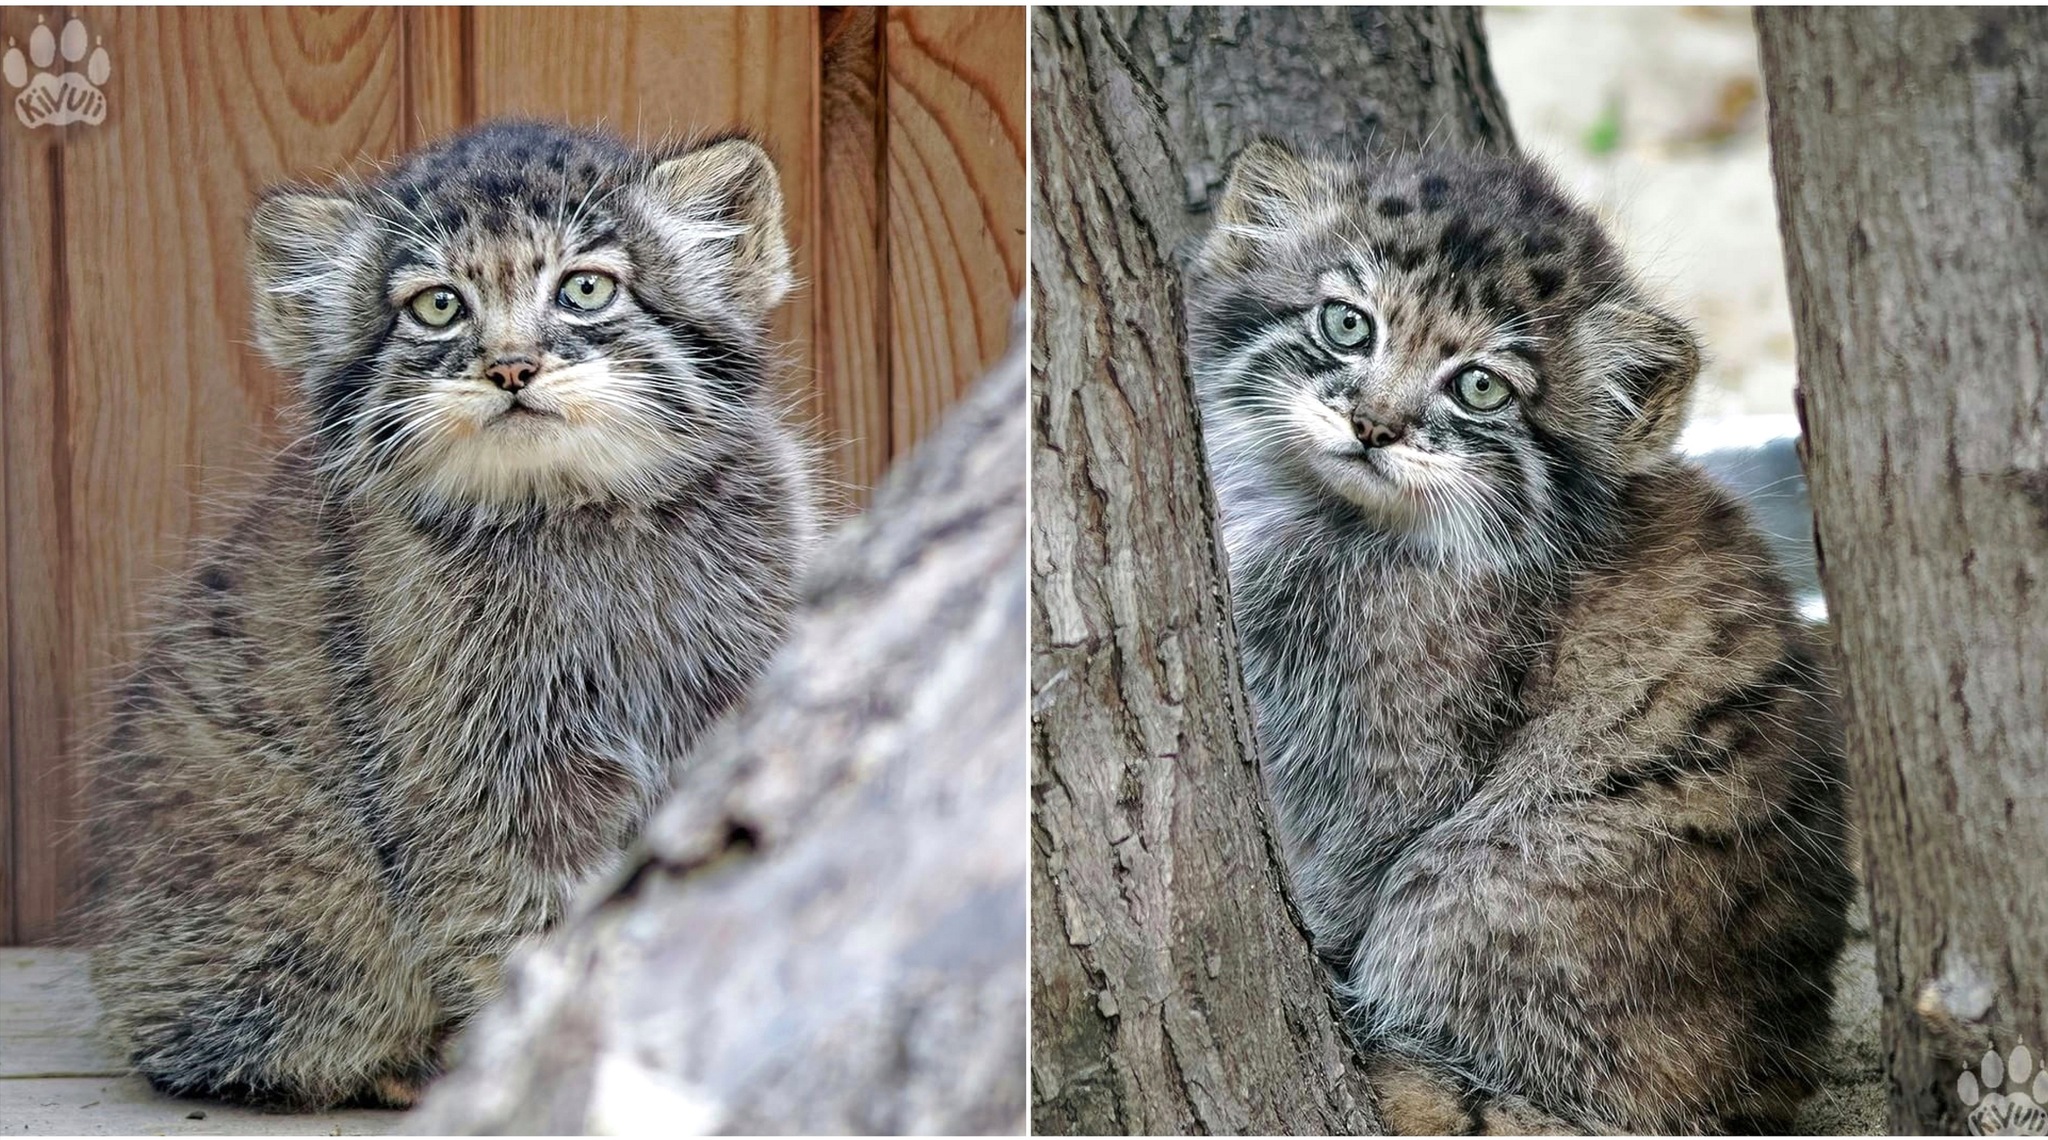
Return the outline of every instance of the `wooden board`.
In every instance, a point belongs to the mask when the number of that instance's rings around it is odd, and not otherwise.
[[[951,8],[891,6],[886,37],[888,296],[894,453],[900,455],[914,445],[1006,344],[1013,305],[1023,287],[1026,226],[1025,197],[1007,188],[1024,186],[1025,81],[1014,46],[1023,42],[1023,9],[1012,7]]]
[[[234,490],[237,475],[259,468],[274,437],[282,384],[250,352],[242,237],[248,205],[267,182],[390,153],[402,145],[398,74],[399,20],[392,9],[113,9],[87,13],[119,69],[105,123],[67,127],[46,170],[47,231],[62,238],[47,280],[49,349],[7,389],[11,656],[16,664],[13,731],[15,936],[30,943],[55,936],[75,876],[73,764],[79,743],[92,731],[101,681],[129,655],[129,632],[155,584],[182,561],[188,540],[200,527],[205,496]],[[10,156],[25,140],[9,130]]]
[[[85,955],[80,951],[52,949],[0,949],[0,1079],[114,1077],[124,1074],[124,1067],[97,1034],[98,1005],[87,979]]]
[[[885,196],[886,125],[883,65],[883,28],[877,7],[841,7],[821,15],[820,182],[831,191],[821,195],[817,263],[819,304],[815,334],[822,433],[834,451],[831,469],[849,489],[866,489],[878,479],[890,459],[888,285]]]
[[[62,198],[59,140],[0,130],[0,492],[7,509],[0,521],[0,581],[0,649],[0,681],[9,695],[0,719],[7,731],[0,741],[7,754],[0,757],[0,852],[7,856],[0,868],[0,942],[12,944],[23,939],[16,900],[29,876],[20,864],[17,817],[29,808],[11,758],[17,751],[12,678],[34,664],[29,643],[12,619],[12,551],[20,542],[44,537],[25,531],[48,523],[48,512],[22,512],[16,503],[30,487],[13,474],[14,460],[37,436],[24,425],[47,420],[52,395],[68,383],[61,368],[64,325],[54,316],[62,307],[62,229],[55,212]],[[40,15],[46,20],[60,15],[55,9],[14,9],[0,23],[22,43]],[[47,862],[39,870],[46,875],[57,873]]]

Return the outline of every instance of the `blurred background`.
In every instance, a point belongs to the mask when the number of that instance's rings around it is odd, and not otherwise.
[[[1709,349],[1695,410],[1699,418],[1791,415],[1795,370],[1793,336],[1770,172],[1762,84],[1748,8],[1564,8],[1496,7],[1485,10],[1493,65],[1522,149],[1547,160],[1571,187],[1601,210],[1653,287],[1695,322]]]

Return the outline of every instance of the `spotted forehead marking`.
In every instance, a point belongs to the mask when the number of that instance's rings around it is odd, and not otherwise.
[[[1567,199],[1540,169],[1523,160],[1464,155],[1404,157],[1347,166],[1334,227],[1337,238],[1365,249],[1399,279],[1395,283],[1433,306],[1479,314],[1497,323],[1542,323],[1551,312],[1582,306],[1620,277],[1618,258],[1591,215]]]

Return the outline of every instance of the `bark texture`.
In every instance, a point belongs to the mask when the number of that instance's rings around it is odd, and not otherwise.
[[[1987,1047],[2048,1046],[2048,662],[2048,351],[2042,314],[2048,271],[2048,190],[2036,162],[2048,154],[2048,16],[2039,9],[1758,9],[1780,215],[1787,248],[1821,574],[1842,657],[1849,762],[1862,822],[1894,1131],[1959,1132],[1999,1087],[1979,1064]],[[1966,1103],[1957,1082],[1966,1064],[1978,1082],[1976,1104]]]
[[[1387,43],[1404,44],[1448,23],[1478,36],[1471,14],[1399,10],[1342,19],[1293,11],[1245,13],[1033,9],[1032,675],[1033,679],[1033,1128],[1040,1133],[1377,1133],[1375,1105],[1285,887],[1259,781],[1192,394],[1185,376],[1180,291],[1168,254],[1198,224],[1189,207],[1207,208],[1179,172],[1216,163],[1251,133],[1303,134],[1343,107],[1381,107],[1381,140],[1420,140],[1440,112],[1413,100],[1412,63],[1360,67],[1359,27],[1392,27]],[[1476,41],[1456,51],[1478,70],[1471,115],[1454,116],[1437,140],[1452,145],[1506,145],[1507,129]],[[1218,67],[1232,75],[1315,74],[1351,101],[1224,101]],[[1178,126],[1161,75],[1181,85]],[[1131,30],[1158,43],[1136,52],[1124,35]]]
[[[1165,234],[1170,248],[1203,226],[1199,216],[1214,204],[1228,159],[1255,135],[1277,135],[1305,146],[1347,150],[1378,148],[1416,150],[1426,145],[1511,152],[1515,145],[1502,98],[1492,75],[1477,7],[1133,7],[1114,10],[1112,21],[1129,46],[1128,63],[1157,95],[1175,151],[1174,161],[1185,218]]]
[[[460,1060],[408,1124],[422,1132],[1017,1133],[1025,1123],[1026,785],[1018,753],[1027,731],[1020,667],[1025,658],[1024,370],[1021,344],[882,485],[868,514],[851,522],[817,560],[793,634],[746,705],[697,752],[620,873],[547,942],[515,963],[507,991],[467,1035]]]

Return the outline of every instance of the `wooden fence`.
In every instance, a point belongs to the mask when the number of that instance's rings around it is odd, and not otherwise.
[[[153,589],[182,564],[191,536],[220,522],[203,500],[244,484],[277,445],[281,383],[250,348],[242,231],[253,195],[266,183],[356,167],[487,117],[518,115],[597,124],[644,139],[739,124],[762,134],[782,169],[801,289],[779,324],[839,476],[859,494],[938,418],[963,384],[1000,353],[1024,271],[1024,32],[1021,8],[487,9],[7,9],[0,25],[37,76],[93,72],[87,48],[105,48],[104,121],[28,127],[15,104],[28,89],[9,65],[0,117],[0,562],[0,860],[0,945],[52,940],[76,882],[76,747],[101,714],[100,693],[130,652],[136,615]],[[58,34],[76,16],[84,27],[44,66],[33,50],[38,20]]]

